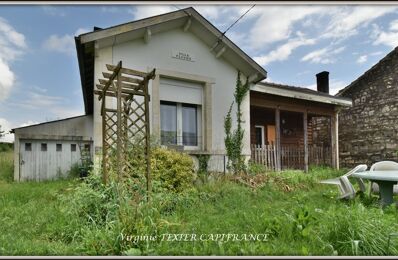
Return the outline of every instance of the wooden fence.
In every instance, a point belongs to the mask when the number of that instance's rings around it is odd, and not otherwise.
[[[267,169],[272,170],[277,170],[277,150],[275,145],[251,145],[251,158],[254,162],[265,165]],[[281,146],[280,157],[281,155],[281,166],[282,170],[287,169],[304,169],[304,146]],[[308,146],[309,165],[331,165],[331,147],[313,146]]]

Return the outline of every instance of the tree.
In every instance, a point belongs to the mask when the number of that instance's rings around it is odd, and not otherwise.
[[[4,136],[5,134],[5,132],[1,130],[2,126],[0,124],[0,138]]]

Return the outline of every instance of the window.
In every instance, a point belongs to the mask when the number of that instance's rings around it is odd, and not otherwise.
[[[71,144],[71,151],[74,152],[76,151],[76,144]]]
[[[85,143],[84,148],[86,151],[90,151],[90,144],[86,144]]]
[[[260,146],[264,145],[264,126],[257,126],[256,124],[255,129],[255,137],[256,145],[260,145]]]
[[[47,143],[41,143],[41,151],[47,151]]]
[[[56,151],[62,151],[62,144],[56,144]]]
[[[161,144],[172,144],[188,146],[198,146],[198,122],[199,110],[197,105],[161,101],[160,108],[161,134]]]
[[[25,151],[32,151],[32,144],[30,143],[25,143]]]
[[[160,105],[160,110],[161,132],[161,143],[164,144],[177,144],[177,103],[169,102],[164,102],[162,101]]]
[[[198,142],[197,131],[197,106],[195,105],[187,105],[183,104],[182,107],[182,122],[183,144],[189,146],[197,146]]]

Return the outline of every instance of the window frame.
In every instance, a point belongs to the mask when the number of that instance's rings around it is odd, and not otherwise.
[[[24,147],[24,151],[28,151],[28,152],[32,151],[32,143],[25,143]],[[29,147],[29,149],[26,148]]]
[[[71,144],[71,152],[76,152],[77,150],[77,145],[75,144]],[[73,147],[75,148],[72,148]]]
[[[56,143],[56,152],[62,152],[62,143]]]
[[[41,151],[43,152],[47,152],[48,148],[48,147],[47,143],[41,143]]]
[[[256,134],[257,129],[261,129],[261,146],[264,146],[265,144],[265,138],[264,140],[265,136],[265,127],[262,125],[255,125],[255,137],[257,137],[257,132]],[[255,140],[255,144],[258,145],[257,142],[257,140]]]
[[[172,105],[176,105],[176,130],[177,128],[176,135],[176,144],[163,144],[166,145],[176,145],[183,146],[185,150],[197,150],[201,149],[202,145],[202,139],[201,135],[202,129],[202,112],[201,105],[177,102],[164,100],[160,100],[160,104]],[[182,114],[183,107],[191,107],[195,108],[196,116],[195,115],[196,127],[196,145],[184,145],[183,140],[183,118]],[[161,137],[162,139],[162,126],[160,122],[160,141],[162,142]],[[163,120],[160,117],[160,121]],[[160,114],[161,116],[161,111]]]

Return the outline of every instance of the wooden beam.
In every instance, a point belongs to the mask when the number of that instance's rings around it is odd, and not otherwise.
[[[123,82],[124,81],[131,83],[142,84],[143,82],[143,80],[141,80],[134,78],[122,76],[120,76],[120,80]],[[104,78],[110,78],[113,74],[108,73],[106,72],[101,73],[103,74]]]
[[[215,56],[217,59],[222,56],[222,55],[226,50],[226,46],[223,46],[216,54],[216,56]]]
[[[190,16],[184,25],[183,30],[184,32],[188,31],[190,27],[192,22],[191,18]]]
[[[150,28],[147,27],[144,34],[144,42],[147,44],[150,42],[152,33],[151,32]]]
[[[277,158],[276,163],[276,170],[279,171],[280,171],[282,167],[281,162],[281,147],[280,122],[280,110],[278,106],[275,110],[275,133]]]
[[[136,95],[140,96],[144,96],[146,94],[143,92],[136,91],[129,89],[123,89],[122,87],[122,94]],[[99,91],[100,93],[103,89],[102,85],[97,85],[97,88],[100,90],[95,90],[96,94],[100,94]],[[115,88],[109,89],[109,88],[107,89],[111,91],[107,91],[106,94],[109,95],[110,93],[114,93],[116,90]]]
[[[307,174],[308,170],[309,159],[308,148],[308,115],[306,110],[303,114],[303,120],[304,144],[304,170]]]
[[[306,100],[328,104],[338,105],[345,106],[352,106],[352,101],[349,99],[339,98],[339,97],[319,95],[316,93],[306,93],[298,90],[292,89],[286,89],[275,86],[263,84],[257,84],[252,86],[251,89],[253,91],[269,94],[280,96],[293,98],[298,99]]]
[[[336,111],[332,117],[331,115],[331,125],[330,123],[331,131],[331,146],[332,160],[332,164],[333,168],[338,169],[339,169],[339,155],[338,136],[338,112]]]
[[[121,70],[122,73],[127,74],[134,76],[144,77],[148,74],[147,73],[131,69],[123,68]],[[106,64],[107,69],[111,71],[113,71],[115,70],[116,66],[110,64]]]
[[[103,98],[103,93],[104,95],[103,91],[99,90],[94,90],[94,94],[98,94],[99,95],[98,100],[102,100]],[[105,94],[105,96],[112,97],[117,97],[116,93],[115,92],[107,91]],[[130,94],[122,94],[122,97],[125,98],[130,97]]]
[[[184,12],[175,12],[173,13],[169,13],[162,15],[152,17],[138,21],[136,21],[125,24],[120,25],[106,29],[93,32],[85,34],[80,36],[81,43],[85,43],[97,40],[104,38],[113,36],[139,29],[145,28],[152,25],[161,24],[165,22],[174,20],[189,16]]]
[[[307,101],[307,104],[301,104],[300,102],[293,100],[287,100],[275,98],[273,99],[269,97],[265,98],[266,97],[256,96],[252,95],[250,99],[250,104],[254,106],[275,109],[279,106],[281,110],[288,111],[304,113],[307,109],[308,114],[312,114],[325,116],[329,116],[333,115],[333,107],[328,108],[321,105],[323,104],[313,105]]]

